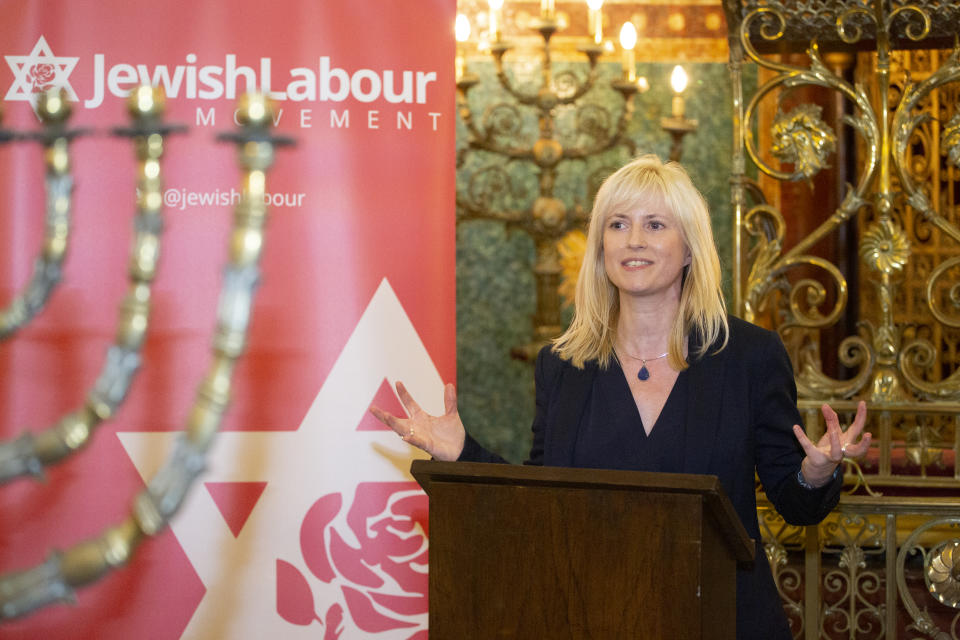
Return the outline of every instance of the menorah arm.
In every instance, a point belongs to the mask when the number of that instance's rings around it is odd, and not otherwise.
[[[538,96],[536,93],[530,94],[523,93],[516,88],[510,80],[506,73],[501,67],[497,73],[497,78],[500,85],[504,91],[515,99],[518,103],[529,106],[537,106],[538,100]]]
[[[458,220],[488,220],[500,222],[513,223],[526,229],[527,215],[526,211],[520,210],[491,210],[481,206],[477,206],[463,198],[457,197],[456,202],[458,213]]]
[[[125,382],[118,398],[112,400],[97,396],[96,389],[89,395],[87,404],[64,415],[51,427],[36,433],[25,433],[13,440],[0,443],[0,485],[24,475],[43,476],[44,467],[60,462],[89,444],[95,430],[103,420],[109,417],[119,404],[130,382]],[[127,374],[128,381],[132,375],[132,371]],[[111,371],[109,365],[104,372]]]
[[[46,203],[43,247],[35,261],[32,273],[26,285],[0,312],[0,340],[6,339],[28,324],[45,306],[55,288],[60,282],[69,239],[73,181],[70,171],[69,146],[71,139],[81,132],[66,129],[71,110],[62,89],[55,89],[38,96],[37,112],[43,124],[43,132],[38,135],[4,135],[0,141],[19,138],[33,138],[43,143],[46,169],[45,185]]]
[[[131,516],[115,526],[108,527],[100,536],[81,542],[65,551],[53,551],[45,562],[27,570],[0,576],[0,621],[21,617],[51,604],[76,602],[75,589],[96,581],[111,570],[127,564],[135,549],[144,538],[144,533],[135,518]]]
[[[31,433],[25,433],[15,439],[0,443],[0,483],[22,475],[29,474],[39,476],[43,469],[43,464],[36,454],[34,442],[35,438]]]
[[[458,90],[457,106],[461,119],[468,131],[467,149],[476,150],[482,150],[515,159],[532,160],[533,156],[532,148],[515,146],[511,147],[501,146],[496,140],[496,129],[488,124],[485,131],[479,128],[467,101],[465,90]],[[462,164],[462,153],[458,151],[458,163]],[[500,105],[504,108],[511,110],[511,106]]]
[[[534,161],[534,154],[532,148],[516,147],[505,147],[498,145],[489,139],[479,139],[470,141],[471,148],[475,150],[482,150],[497,154],[513,160],[525,160]]]
[[[605,139],[589,147],[564,147],[564,159],[585,159],[613,148],[618,145],[623,145],[627,147],[631,157],[636,154],[636,144],[626,133],[628,124],[632,119],[634,108],[633,99],[637,91],[637,87],[635,83],[617,82],[614,88],[620,92],[624,99],[624,107],[613,131],[609,133]]]
[[[243,133],[227,137],[238,145],[240,162],[245,171],[241,199],[235,210],[225,274],[221,289],[213,347],[213,360],[198,390],[184,429],[161,468],[134,499],[130,514],[118,524],[108,528],[98,536],[79,543],[62,552],[53,552],[46,562],[27,570],[0,576],[0,621],[22,616],[52,603],[74,600],[75,589],[95,581],[130,561],[141,541],[162,531],[180,507],[197,477],[205,468],[205,455],[212,443],[229,403],[233,369],[244,349],[255,289],[259,280],[259,260],[262,253],[267,210],[264,200],[266,186],[265,171],[273,164],[273,147],[290,141],[268,135],[267,129],[272,122],[272,115],[263,97],[246,98],[247,104],[241,106],[239,119],[244,128]],[[21,440],[37,440],[40,436],[25,436],[10,444],[10,451]],[[0,446],[0,461],[4,454],[4,446]]]
[[[89,440],[92,429],[99,421],[95,414],[84,407],[64,416],[52,427],[38,433],[25,433],[13,440],[0,443],[0,484],[24,475],[42,476],[44,467],[61,460],[86,444]]]
[[[163,135],[176,129],[161,122],[163,94],[156,90],[151,97],[130,107],[133,126],[121,134],[133,139],[138,169],[137,189],[138,197],[128,272],[129,284],[127,293],[120,305],[115,342],[108,349],[105,362],[83,405],[60,418],[57,423],[30,436],[22,436],[12,443],[0,443],[0,484],[26,474],[41,475],[44,466],[59,462],[86,446],[101,423],[111,417],[124,400],[141,362],[140,352],[148,328],[151,308],[151,285],[155,276],[160,253],[163,224],[162,177],[159,164],[163,153]],[[66,216],[69,209],[69,189],[64,181],[68,181],[65,143],[57,142],[58,146],[48,153],[48,161],[62,172],[60,192],[56,198],[48,199],[48,215]],[[66,246],[66,230],[57,234],[58,241],[47,240],[47,248],[63,253]],[[67,229],[65,217],[58,228]]]
[[[574,104],[582,97],[593,88],[596,82],[598,75],[597,67],[594,61],[591,65],[586,79],[581,82],[577,82],[576,88],[572,94],[557,97],[557,105],[561,106]]]
[[[43,563],[25,571],[9,574],[0,578],[0,619],[10,619],[22,616],[44,606],[60,602],[72,602],[74,598],[73,589],[66,583],[61,566],[62,554],[55,552]]]
[[[613,148],[619,145],[623,145],[627,147],[631,156],[635,154],[636,144],[622,133],[618,130],[610,134],[603,140],[597,144],[589,147],[580,147],[564,148],[563,159],[586,159]]]

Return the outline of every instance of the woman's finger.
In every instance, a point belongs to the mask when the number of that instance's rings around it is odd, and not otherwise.
[[[376,407],[371,405],[369,410],[374,417],[389,427],[402,437],[406,429],[400,419]]]
[[[794,425],[793,429],[795,436],[808,457],[812,455],[819,450],[817,448],[808,438],[802,428],[798,425]]]
[[[835,421],[833,425],[828,425],[829,451],[829,458],[833,461],[837,462],[841,460],[844,454],[842,439],[842,434],[838,422]]]
[[[862,431],[865,425],[866,417],[866,403],[863,401],[859,401],[854,421],[848,429],[847,431],[851,436],[851,440],[855,439]]]
[[[828,430],[828,432],[832,424],[839,428],[839,420],[837,415],[835,411],[827,404],[822,404],[821,411],[823,416]]]
[[[850,442],[843,446],[844,455],[849,458],[859,458],[866,454],[869,448],[873,436],[868,432],[863,435],[860,441],[855,443]]]
[[[421,411],[420,407],[407,390],[401,381],[397,381],[396,386],[396,390],[399,398],[409,416],[413,417],[413,413]]]
[[[445,384],[444,393],[445,413],[449,415],[457,412],[457,396],[455,388],[452,383]]]

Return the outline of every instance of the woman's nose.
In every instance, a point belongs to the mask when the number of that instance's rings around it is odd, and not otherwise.
[[[642,228],[638,226],[635,226],[631,228],[628,240],[630,247],[642,247],[646,246],[645,234]]]

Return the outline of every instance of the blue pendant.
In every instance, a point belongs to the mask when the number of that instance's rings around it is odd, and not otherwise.
[[[646,380],[651,376],[648,370],[644,364],[639,371],[637,376],[639,380],[644,381]]]

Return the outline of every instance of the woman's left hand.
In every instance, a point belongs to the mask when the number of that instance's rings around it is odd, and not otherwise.
[[[816,444],[810,441],[799,425],[793,425],[793,432],[806,454],[801,465],[801,471],[806,482],[814,487],[824,486],[828,483],[836,468],[844,457],[859,458],[867,452],[871,439],[870,432],[863,433],[866,417],[866,405],[862,400],[858,406],[854,421],[846,431],[841,430],[837,415],[829,405],[825,404],[821,408],[826,424],[826,431]]]

